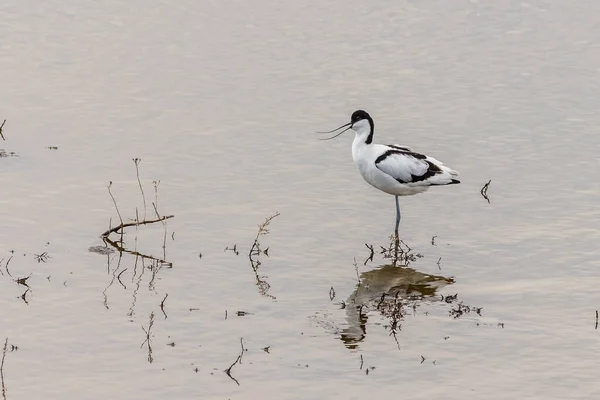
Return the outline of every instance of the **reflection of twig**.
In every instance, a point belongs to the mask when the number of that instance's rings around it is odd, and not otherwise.
[[[4,400],[6,400],[6,389],[4,379],[3,370],[5,358],[7,351],[7,349],[8,337],[7,337],[4,344],[1,363],[0,364],[0,374],[2,389],[2,396]]]
[[[174,217],[174,215],[171,215],[167,216],[163,216],[163,217],[152,220],[144,220],[140,222],[137,222],[123,223],[122,220],[120,225],[116,227],[110,229],[106,231],[101,234],[102,237],[106,237],[112,233],[127,227],[131,226],[135,226],[149,224],[163,221]]]
[[[357,280],[357,287],[360,286],[361,282],[360,276],[356,259],[353,260],[353,265],[355,269]]]
[[[233,244],[235,245],[231,248],[228,246],[223,250],[226,251],[232,251],[236,256],[239,255],[239,251],[237,249],[237,244]]]
[[[240,354],[238,356],[234,362],[225,370],[223,371],[234,381],[235,381],[238,386],[240,386],[238,380],[231,375],[231,370],[235,364],[236,365],[239,362],[241,365],[242,358],[245,350],[243,344],[243,338],[240,338],[241,350]]]
[[[38,263],[42,262],[46,263],[47,259],[50,258],[50,257],[47,252],[44,252],[40,254],[34,254],[34,256],[36,259]]]
[[[6,121],[6,120],[5,118],[3,122],[0,126],[0,138],[1,136],[4,141],[5,139],[3,135],[2,130],[2,129]]]
[[[599,314],[597,309],[596,311],[596,315],[595,330],[599,329],[598,328],[598,318]]]
[[[142,259],[146,259],[153,260],[163,265],[167,265],[167,266],[171,267],[174,265],[170,262],[166,261],[166,260],[151,256],[140,253],[140,252],[129,250],[121,246],[115,241],[113,241],[107,237],[102,237],[103,241],[117,250],[121,253],[126,253],[137,256],[141,257]]]
[[[146,269],[144,262],[144,258],[141,258],[141,272],[138,277],[135,288],[132,294],[132,303],[130,307],[129,311],[127,315],[129,316],[133,316],[137,299],[137,294],[139,291],[142,279]],[[137,263],[140,256],[136,254],[136,258],[134,266],[134,274],[132,278],[132,283],[135,276],[135,271],[137,268]]]
[[[151,363],[153,362],[152,352],[151,341],[151,330],[154,324],[154,312],[151,312],[149,319],[149,325],[147,331],[142,325],[141,329],[145,332],[146,336],[146,338],[139,348],[142,348],[147,342],[148,352],[148,362]]]
[[[117,276],[117,279],[121,285],[122,285],[125,290],[127,289],[126,287],[121,280],[121,278],[120,280],[122,274],[126,271],[127,271],[127,268],[124,269],[124,270],[120,272]]]
[[[491,182],[491,180],[489,180],[482,188],[480,191],[481,194],[488,203],[488,204],[490,203],[490,199],[488,198],[487,193],[489,186]]]
[[[107,310],[109,309],[107,292],[108,290],[112,285],[113,284],[116,277],[116,273],[120,268],[122,257],[122,253],[119,253],[119,257],[117,265],[117,267],[113,270],[112,275],[112,279],[102,292],[104,297],[104,305]],[[109,253],[107,260],[107,273],[110,273],[110,255]],[[124,286],[122,283],[121,284]]]

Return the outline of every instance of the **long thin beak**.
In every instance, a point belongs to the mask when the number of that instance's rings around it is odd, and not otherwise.
[[[335,132],[342,128],[347,127],[347,128],[335,135],[329,138],[319,138],[319,140],[330,140],[335,138],[339,136],[343,133],[352,128],[352,122],[345,124],[333,130],[324,132],[316,132],[319,133],[324,134],[331,133]]]
[[[320,131],[315,132],[318,133],[323,134],[332,133],[340,129],[350,125],[353,123],[351,122],[347,124],[345,124],[343,125],[330,131],[318,132]]]

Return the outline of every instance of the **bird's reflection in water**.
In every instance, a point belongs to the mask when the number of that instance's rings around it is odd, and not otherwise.
[[[377,310],[390,321],[389,327],[394,337],[398,324],[408,309],[414,309],[419,303],[427,301],[436,295],[438,289],[454,282],[452,278],[421,273],[410,267],[390,264],[381,266],[373,270],[362,273],[354,291],[349,297],[345,304],[347,327],[341,331],[341,339],[348,348],[353,349],[366,337],[366,327],[369,311]]]

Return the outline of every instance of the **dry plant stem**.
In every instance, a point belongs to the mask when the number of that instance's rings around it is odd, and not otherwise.
[[[155,197],[155,201],[153,204],[157,217],[160,217],[157,210],[158,204],[158,187],[160,184],[160,180],[156,181],[153,181],[154,187]]]
[[[157,207],[155,203],[152,203],[154,209],[156,214],[157,218],[161,218],[158,212]]]
[[[168,292],[163,299],[160,304],[160,308],[165,317],[165,319],[167,319],[167,315],[164,310],[164,303],[166,300],[168,296]]]
[[[165,216],[152,220],[146,220],[139,222],[137,222],[123,223],[121,219],[121,224],[115,227],[108,230],[101,234],[102,237],[106,237],[110,235],[111,233],[116,232],[123,229],[127,227],[134,226],[149,224],[163,221],[174,217],[174,215],[168,215],[170,216]]]
[[[281,214],[277,211],[276,213],[266,218],[264,222],[258,225],[258,230],[252,246],[249,252],[249,259],[255,253],[260,253],[260,246],[258,240],[259,236],[268,234],[270,232],[267,228],[273,219]]]
[[[2,358],[0,365],[0,374],[2,390],[2,396],[4,400],[6,400],[6,390],[5,386],[3,370],[5,358],[7,350],[8,338],[6,338],[3,349]]]
[[[489,180],[482,188],[480,191],[481,194],[488,203],[489,205],[490,201],[490,200],[487,194],[488,189],[491,182],[491,180]]]
[[[264,222],[258,225],[258,230],[251,248],[248,253],[248,257],[256,279],[256,283],[259,289],[260,294],[267,296],[275,301],[275,297],[269,294],[270,284],[258,274],[258,269],[261,264],[259,257],[261,253],[268,256],[268,249],[263,250],[260,248],[259,237],[262,235],[267,235],[269,231],[268,227],[271,221],[281,214],[278,212],[266,218]],[[237,256],[236,246],[234,246],[233,251]]]
[[[231,374],[231,370],[235,364],[236,365],[239,361],[240,365],[245,350],[243,344],[243,338],[240,338],[241,350],[240,354],[238,356],[234,362],[224,371],[231,379],[235,381],[238,386],[240,386],[240,385],[236,378],[234,378]]]
[[[109,195],[110,195],[112,200],[113,200],[114,205],[120,221],[121,223],[121,225],[123,225],[123,221],[115,199],[111,191],[112,181],[110,181],[108,187]],[[110,230],[106,232],[110,233],[112,231]]]
[[[146,214],[147,210],[145,196],[141,182],[139,172],[139,164],[142,160],[138,158],[134,158],[133,161],[135,165],[136,169],[136,174],[139,187],[142,195],[144,208],[144,221],[146,218]]]

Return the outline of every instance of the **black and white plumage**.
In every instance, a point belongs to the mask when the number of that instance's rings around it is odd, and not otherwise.
[[[447,167],[442,163],[434,158],[414,152],[409,146],[373,144],[374,122],[368,113],[362,110],[357,110],[352,114],[350,123],[343,125],[336,129],[325,133],[331,133],[345,127],[347,128],[334,136],[323,140],[333,139],[349,129],[355,130],[355,138],[352,145],[352,157],[363,178],[371,185],[384,192],[395,196],[397,211],[395,233],[397,238],[400,215],[398,196],[414,195],[428,190],[432,186],[459,184],[459,173]]]

